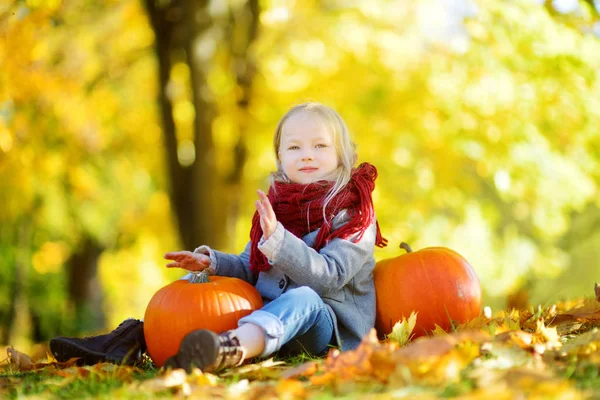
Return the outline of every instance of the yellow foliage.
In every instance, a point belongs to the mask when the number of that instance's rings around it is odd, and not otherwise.
[[[32,263],[35,270],[41,274],[54,273],[58,273],[69,254],[69,247],[63,242],[46,242],[41,247],[38,252],[35,253],[32,258]]]
[[[256,188],[266,188],[266,175],[275,168],[271,138],[276,122],[291,105],[311,98],[333,106],[344,117],[358,146],[359,161],[372,161],[380,171],[374,198],[379,223],[391,244],[409,240],[416,248],[442,244],[464,254],[476,270],[487,297],[501,303],[516,281],[532,276],[535,282],[563,275],[577,282],[563,288],[562,280],[531,293],[530,301],[568,295],[581,280],[600,281],[597,263],[600,238],[596,225],[599,159],[598,154],[600,40],[578,29],[594,22],[588,10],[579,20],[565,22],[535,2],[504,2],[495,0],[477,3],[476,10],[462,16],[446,15],[436,2],[372,1],[325,11],[319,2],[262,2],[260,33],[249,54],[257,64],[248,113],[239,112],[240,86],[232,72],[237,65],[225,41],[227,32],[219,19],[199,49],[206,60],[205,95],[213,99],[217,117],[211,122],[220,182],[225,181],[234,163],[234,149],[242,131],[249,151],[241,186],[233,191],[240,204],[229,251],[240,251],[247,241]],[[141,286],[141,278],[115,268],[127,265],[143,266],[153,286],[162,278],[161,255],[178,244],[172,218],[160,117],[155,99],[158,86],[154,36],[142,1],[116,0],[87,8],[87,2],[29,1],[3,6],[0,22],[0,183],[0,223],[12,232],[2,244],[12,248],[18,225],[29,224],[38,235],[29,255],[36,274],[64,269],[64,260],[44,247],[44,243],[63,243],[69,255],[85,233],[108,247],[102,280],[114,293],[129,286],[128,277]],[[167,93],[173,102],[182,165],[195,161],[193,123],[196,116],[191,93],[189,65],[178,55],[172,69]],[[486,325],[494,333],[522,328],[520,318],[506,318]],[[140,301],[108,296],[111,310],[129,301],[131,313],[141,312]],[[396,245],[375,254],[386,258]]]
[[[412,311],[408,319],[403,317],[402,320],[395,323],[392,329],[392,332],[387,336],[390,340],[402,346],[406,345],[411,339],[413,331],[417,321],[418,312]]]

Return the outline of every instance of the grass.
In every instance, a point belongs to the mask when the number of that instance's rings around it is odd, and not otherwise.
[[[0,398],[13,399],[33,398],[76,399],[106,399],[125,398],[129,399],[166,398],[171,398],[176,394],[177,390],[166,387],[161,391],[153,391],[149,392],[135,389],[145,381],[161,376],[161,371],[147,358],[144,363],[137,368],[133,368],[125,366],[109,366],[108,370],[96,372],[93,368],[79,368],[75,367],[65,370],[63,374],[57,374],[58,370],[53,367],[48,367],[38,370],[21,372],[10,368],[0,371]],[[273,361],[283,361],[288,368],[308,362],[323,359],[307,354],[300,354],[290,357],[275,357]],[[236,374],[223,376],[219,381],[219,385],[226,389],[240,382],[245,378]],[[274,386],[276,380],[270,379]]]
[[[596,391],[600,392],[600,365],[596,364],[587,361],[583,361],[573,366],[575,367],[571,369],[572,372],[568,378],[574,381],[576,385],[579,389],[586,390]]]
[[[119,369],[128,367],[115,367],[113,373],[99,374],[92,373],[85,377],[58,376],[55,369],[25,372],[7,370],[0,374],[0,398],[13,399],[35,398],[74,399],[113,399],[117,398],[140,399],[180,397],[181,392],[166,387],[160,391],[147,391],[137,389],[146,380],[160,377],[159,370],[149,362],[134,370],[123,380],[119,375]],[[310,397],[318,399],[331,399],[335,398],[356,399],[367,397],[377,398],[392,393],[408,395],[428,394],[442,398],[454,398],[470,394],[476,387],[476,383],[468,378],[465,372],[460,380],[438,388],[410,386],[394,389],[377,382],[351,382],[340,387],[310,387]],[[563,373],[564,378],[574,383],[577,388],[588,393],[600,393],[600,366],[586,360],[574,361],[566,367]],[[217,389],[223,394],[223,398],[228,398],[227,389],[247,379],[242,376],[231,375],[220,379]],[[303,354],[296,356],[277,360],[286,362],[286,366],[293,366],[319,359],[309,355]],[[268,379],[263,382],[266,388],[271,387],[270,391],[265,389],[265,398],[271,398],[279,381],[275,379]],[[303,385],[311,385],[307,381]]]

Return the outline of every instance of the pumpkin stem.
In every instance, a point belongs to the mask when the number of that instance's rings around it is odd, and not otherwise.
[[[412,248],[406,243],[402,241],[399,247],[407,251],[407,253],[413,252]]]
[[[189,280],[190,283],[209,283],[210,281],[208,272],[204,271],[194,271],[190,273],[193,274]]]

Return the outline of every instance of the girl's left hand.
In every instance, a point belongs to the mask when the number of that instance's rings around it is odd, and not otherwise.
[[[171,260],[174,261],[166,265],[169,268],[180,268],[185,269],[189,271],[194,272],[202,271],[210,266],[210,257],[207,255],[198,253],[194,253],[189,251],[178,251],[174,252],[169,252],[164,255],[164,259]]]
[[[264,240],[268,239],[275,230],[277,226],[277,221],[276,216],[268,198],[266,194],[261,190],[257,191],[259,198],[260,199],[255,201],[255,205],[260,217],[260,223],[263,233]]]

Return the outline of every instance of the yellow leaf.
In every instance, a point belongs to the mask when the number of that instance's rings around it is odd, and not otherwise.
[[[584,333],[567,342],[567,343],[562,346],[561,352],[568,355],[572,355],[574,354],[580,357],[585,357],[598,352],[600,349],[600,329],[596,328],[592,330]]]
[[[448,333],[443,328],[436,324],[435,325],[435,329],[431,332],[432,336],[447,335]]]
[[[216,386],[218,381],[218,377],[214,374],[206,373],[202,371],[198,368],[194,368],[191,372],[189,378],[188,376],[188,381],[195,384],[199,386]]]
[[[305,389],[303,383],[297,380],[285,379],[284,380],[280,380],[276,387],[276,391],[279,397],[285,399],[292,399],[305,397]]]
[[[533,339],[535,343],[542,343],[546,349],[559,348],[562,346],[559,336],[555,327],[546,327],[543,320],[536,320],[537,328],[533,335]]]
[[[417,320],[417,316],[418,312],[413,311],[407,321],[405,317],[400,321],[395,324],[391,332],[388,336],[388,338],[402,346],[409,342],[414,328]]]

